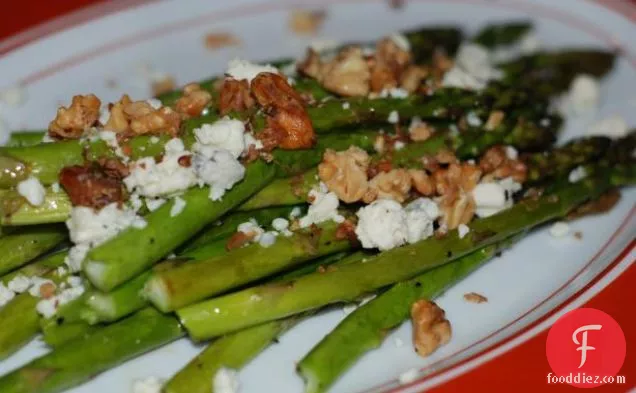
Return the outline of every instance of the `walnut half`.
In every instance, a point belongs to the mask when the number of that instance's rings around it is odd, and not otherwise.
[[[64,107],[60,107],[54,120],[49,123],[49,135],[54,138],[61,139],[75,139],[80,138],[85,130],[94,125],[99,120],[101,102],[94,94],[87,95],[77,95],[72,98],[71,104],[68,108]]]
[[[446,319],[444,310],[431,301],[423,299],[414,303],[411,308],[411,317],[413,329],[413,341],[416,352],[421,356],[425,357],[433,353],[439,347],[445,344],[450,340],[452,332],[450,322]]]
[[[347,203],[352,203],[360,200],[366,192],[368,187],[367,171],[370,161],[370,157],[365,151],[355,146],[351,146],[347,151],[337,152],[329,149],[324,153],[323,160],[318,169],[320,178],[327,186],[329,190],[335,192],[339,199]]]

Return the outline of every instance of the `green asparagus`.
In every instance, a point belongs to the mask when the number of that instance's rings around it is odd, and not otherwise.
[[[1,237],[0,238],[0,275],[4,274],[25,264],[37,257],[52,249],[63,241],[67,237],[65,227],[58,225],[43,225],[33,227],[19,228]]]

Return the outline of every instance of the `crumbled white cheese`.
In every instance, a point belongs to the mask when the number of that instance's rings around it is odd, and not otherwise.
[[[12,280],[7,283],[7,288],[11,290],[16,293],[22,293],[29,289],[32,283],[31,279],[21,274],[19,274],[12,279]]]
[[[153,109],[157,110],[161,108],[162,108],[163,104],[162,103],[159,99],[153,98],[151,98],[146,100],[146,104],[147,102]]]
[[[387,121],[391,124],[397,124],[399,121],[399,114],[396,110],[392,110],[394,111],[391,111],[387,119]]]
[[[249,221],[239,224],[236,230],[245,234],[252,237],[254,241],[258,241],[264,232],[263,228],[258,225],[257,221],[253,217]]]
[[[404,209],[406,213],[406,222],[408,233],[407,241],[411,244],[431,236],[434,231],[434,222],[440,215],[440,211],[437,204],[431,198],[418,198],[407,205]]]
[[[260,237],[258,241],[259,245],[266,248],[271,246],[276,242],[277,232],[273,231],[270,231],[263,233]]]
[[[181,140],[177,138],[173,138],[165,144],[165,153],[161,162],[156,164],[154,157],[144,157],[134,163],[130,172],[129,176],[123,179],[124,183],[130,192],[136,192],[140,195],[148,197],[154,197],[170,195],[187,189],[197,184],[198,180],[195,172],[192,166],[188,167],[180,165],[179,158],[193,154],[186,150]]]
[[[336,49],[340,46],[340,42],[332,39],[316,39],[311,41],[309,47],[318,53],[330,51]]]
[[[133,384],[133,393],[160,393],[163,385],[163,381],[156,377],[152,376],[141,380],[135,380]]]
[[[56,270],[56,274],[58,277],[62,277],[67,275],[68,274],[68,270],[63,266],[59,266]]]
[[[112,203],[97,211],[91,208],[80,206],[75,207],[71,210],[70,217],[66,222],[70,237],[75,246],[71,248],[65,262],[73,272],[77,271],[81,268],[81,264],[86,254],[90,249],[109,240],[128,227],[139,227],[145,224],[145,220],[138,216],[134,210],[126,208],[120,209],[117,203]]]
[[[0,90],[0,101],[10,106],[15,107],[22,105],[26,100],[26,91],[24,87],[17,85]]]
[[[597,122],[593,124],[588,128],[587,133],[589,135],[596,135],[605,136],[611,138],[621,138],[627,135],[628,131],[628,126],[625,120],[622,116],[618,115],[612,115]]]
[[[6,287],[5,287],[4,283],[0,282],[0,307],[2,307],[12,300],[15,296],[15,293]]]
[[[38,179],[32,176],[28,176],[30,177],[18,183],[17,188],[18,193],[26,199],[31,205],[36,206],[41,206],[44,202],[46,191],[44,187]]]
[[[238,373],[234,370],[226,367],[220,367],[214,376],[213,383],[213,393],[238,393],[239,387]]]
[[[73,287],[63,290],[55,296],[45,299],[39,301],[36,307],[36,309],[43,317],[48,318],[52,317],[56,313],[58,308],[76,299],[82,295],[86,291],[83,285]]]
[[[350,109],[350,103],[345,101],[344,103],[343,101],[342,108],[342,109],[346,110]]]
[[[81,277],[73,275],[72,275],[68,277],[67,278],[67,283],[72,287],[78,287],[83,286],[83,281]]]
[[[475,201],[477,215],[481,217],[488,217],[512,206],[513,202],[512,195],[521,189],[521,185],[510,178],[506,178],[501,180],[492,182],[483,182],[478,184],[472,192],[472,195]]]
[[[149,143],[155,144],[160,142],[160,138],[156,136],[151,136],[149,140],[151,142]]]
[[[501,78],[501,72],[493,67],[492,61],[490,53],[487,49],[480,45],[472,43],[467,44],[462,44],[458,50],[453,68],[446,73],[443,78],[442,85],[446,87],[457,87],[466,89],[477,90],[483,89],[488,81]]]
[[[394,149],[397,151],[401,150],[406,146],[405,142],[398,140],[399,141],[395,141],[394,145]]]
[[[571,183],[575,183],[583,179],[587,176],[587,172],[583,166],[578,166],[569,173],[568,178],[569,182]]]
[[[167,200],[162,198],[146,198],[145,201],[146,206],[151,212],[156,210],[164,204]]]
[[[459,238],[462,239],[470,232],[470,228],[466,225],[464,224],[460,224],[457,229]]]
[[[110,118],[110,109],[107,107],[103,107],[100,109],[100,113],[99,118],[98,120],[101,125],[104,126],[107,124]]]
[[[476,113],[472,111],[470,111],[466,116],[466,120],[469,126],[474,127],[480,127],[483,123],[482,121]]]
[[[178,215],[182,212],[186,205],[186,201],[181,198],[182,197],[176,196],[174,199],[173,204],[170,211],[170,217],[174,217]]]
[[[272,227],[277,231],[283,235],[287,237],[292,235],[292,233],[289,229],[289,222],[286,218],[277,218],[272,221]]]
[[[384,98],[397,98],[401,99],[406,98],[409,96],[409,92],[407,90],[400,88],[388,88],[390,89],[385,88],[380,92],[379,97]]]
[[[398,378],[400,384],[408,384],[416,380],[418,375],[418,371],[416,368],[412,368],[400,374]]]
[[[263,72],[278,73],[278,70],[274,67],[270,65],[258,65],[245,60],[238,59],[234,59],[229,62],[228,68],[225,74],[237,80],[241,80],[246,79],[250,83],[259,73]]]
[[[506,157],[511,160],[516,160],[518,157],[518,151],[512,146],[505,146],[505,149]]]
[[[565,222],[556,222],[551,226],[549,231],[552,236],[555,237],[563,237],[567,235],[570,231],[570,229],[569,225]]]
[[[198,178],[206,184],[210,186],[210,199],[214,201],[220,200],[227,190],[231,189],[236,183],[242,180],[245,174],[245,168],[229,151],[222,149],[205,152],[206,156],[198,155],[194,156],[193,164]]]
[[[407,214],[400,204],[394,200],[386,199],[379,199],[366,206],[358,210],[357,215],[359,219],[355,232],[363,247],[366,248],[377,248],[383,251],[405,244],[409,236],[407,221]]]
[[[389,36],[389,37],[393,42],[396,45],[401,49],[406,52],[410,51],[411,47],[410,43],[406,37],[402,34],[398,33],[394,33]]]
[[[8,126],[5,121],[1,118],[0,119],[0,146],[4,146],[5,145],[9,142],[11,135],[11,133]]]
[[[590,75],[582,74],[576,76],[570,85],[568,92],[561,97],[558,106],[559,110],[563,113],[578,116],[595,113],[598,108],[600,100],[600,86],[598,80]]]
[[[245,130],[245,126],[242,121],[231,119],[227,116],[211,124],[205,124],[194,130],[197,141],[192,149],[201,153],[205,149],[224,149],[229,151],[234,158],[239,158],[246,148],[244,134]]]
[[[59,183],[57,182],[56,182],[51,185],[51,190],[53,193],[57,193],[61,192],[61,187]]]
[[[246,154],[251,146],[258,150],[262,149],[264,146],[261,140],[257,139],[256,139],[252,133],[247,133],[247,131],[244,135],[244,141],[245,149],[243,153]]]
[[[336,194],[332,192],[329,192],[325,184],[321,182],[318,189],[310,190],[309,195],[310,199],[312,199],[311,204],[308,209],[307,214],[299,219],[299,224],[301,228],[305,228],[309,226],[331,220],[339,223],[345,220],[338,212],[339,200]]]
[[[289,217],[292,219],[300,217],[302,214],[302,209],[299,207],[294,207],[289,214]]]

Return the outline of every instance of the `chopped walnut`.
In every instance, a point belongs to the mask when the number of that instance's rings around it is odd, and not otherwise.
[[[254,239],[257,233],[247,233],[239,231],[233,234],[228,240],[226,244],[226,250],[229,251],[242,247]]]
[[[474,165],[466,163],[461,164],[455,163],[451,163],[447,169],[440,169],[432,173],[435,183],[436,190],[439,195],[446,195],[461,190],[467,192],[472,191],[478,183],[481,176],[481,171]]]
[[[479,166],[485,174],[495,178],[500,179],[508,177],[512,177],[517,182],[522,183],[527,179],[527,166],[521,161],[516,159],[512,159],[507,156],[505,146],[494,146],[486,151],[479,161]]]
[[[480,294],[474,292],[470,292],[463,295],[463,296],[466,301],[479,304],[479,303],[483,303],[488,302],[488,298]]]
[[[80,138],[86,129],[95,125],[99,119],[100,113],[101,102],[94,94],[84,96],[80,95],[73,96],[70,107],[60,107],[54,120],[50,122],[48,132],[52,138],[61,139],[75,139]]]
[[[405,201],[411,188],[411,177],[406,169],[394,169],[388,172],[381,172],[371,179],[369,183],[369,188],[363,199],[364,203],[369,203],[376,199],[392,199],[401,203]]]
[[[357,244],[358,240],[357,236],[355,232],[356,226],[353,222],[347,219],[338,225],[336,229],[336,233],[335,235],[336,239],[344,240],[345,239],[349,240],[349,242],[353,244]]]
[[[212,100],[212,95],[207,91],[201,88],[200,84],[192,83],[185,86],[183,90],[183,95],[175,103],[175,110],[185,118],[195,117],[200,116],[202,112]]]
[[[207,49],[211,50],[215,50],[227,47],[235,46],[240,45],[241,42],[239,38],[230,33],[218,32],[220,33],[210,33],[205,35],[204,40],[204,44]]]
[[[422,83],[422,82],[429,74],[429,70],[421,66],[411,65],[405,69],[401,75],[400,80],[400,87],[409,92],[410,93],[416,92]]]
[[[116,170],[113,170],[112,166],[104,168],[96,162],[85,166],[72,166],[63,168],[60,173],[59,180],[61,185],[66,191],[73,206],[84,206],[99,209],[113,202],[124,202],[126,194],[122,180],[123,176]]]
[[[428,140],[434,131],[433,127],[424,122],[419,122],[412,124],[409,128],[409,136],[411,140],[416,142]]]
[[[303,61],[297,64],[297,70],[301,73],[305,75],[315,79],[319,79],[321,75],[322,65],[321,59],[319,54],[312,48],[308,48],[306,57]]]
[[[399,77],[410,63],[412,59],[411,53],[399,47],[392,38],[385,38],[378,41],[376,45],[375,57],[376,65],[388,67],[394,75],[397,80]]]
[[[490,131],[491,131],[497,128],[503,121],[505,117],[505,113],[503,111],[499,110],[495,110],[490,113],[485,125],[485,130]]]
[[[355,146],[351,146],[347,151],[337,152],[329,149],[324,153],[323,160],[318,168],[319,177],[327,186],[329,190],[335,192],[339,199],[347,203],[359,201],[365,194],[369,185],[367,177],[367,170],[369,166],[370,158],[365,151]]]
[[[287,82],[282,76],[272,73],[264,72],[257,75],[251,82],[251,90],[256,100],[264,109],[267,116],[267,127],[259,136],[266,150],[268,146],[265,142],[274,142],[284,149],[302,149],[312,147],[315,142],[315,135],[312,123],[307,112],[302,99],[298,94]]]
[[[408,172],[411,177],[412,183],[415,189],[421,194],[425,196],[430,196],[435,194],[436,188],[435,183],[433,178],[427,174],[425,170],[410,169]]]
[[[126,94],[119,101],[111,106],[109,121],[104,125],[106,129],[125,135],[129,133],[135,135],[165,133],[174,136],[178,135],[181,121],[180,115],[168,107],[162,107],[158,109],[154,109],[150,104],[145,101],[137,101],[133,102]]]
[[[171,76],[165,76],[160,79],[154,80],[151,85],[152,92],[154,96],[159,96],[159,95],[173,91],[176,87],[176,83],[175,79]]]
[[[291,30],[295,33],[302,35],[311,35],[316,34],[322,25],[326,17],[326,12],[321,10],[293,10],[290,16],[289,25]]]
[[[236,80],[232,78],[226,78],[221,86],[219,100],[219,110],[222,116],[233,111],[241,112],[253,107],[255,102],[251,95],[248,80]]]
[[[333,60],[328,63],[322,65],[319,74],[318,79],[325,89],[343,96],[366,96],[369,92],[369,82],[371,76],[369,66],[364,57],[361,48],[354,46],[343,48]]]
[[[397,88],[398,82],[394,73],[388,66],[380,64],[376,64],[371,70],[370,79],[370,88],[373,93],[378,93],[386,89]]]
[[[446,229],[455,229],[460,225],[469,223],[475,215],[476,203],[470,194],[463,192],[459,192],[459,193],[442,197],[439,204],[442,214],[442,223]]]
[[[411,308],[411,318],[413,329],[413,341],[416,352],[421,356],[425,357],[433,353],[439,347],[447,343],[451,337],[451,327],[450,322],[446,319],[444,310],[437,306],[434,302],[423,299],[414,303]]]

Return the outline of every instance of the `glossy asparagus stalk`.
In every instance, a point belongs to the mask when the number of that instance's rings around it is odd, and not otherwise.
[[[4,393],[55,393],[76,386],[117,365],[183,336],[184,332],[177,320],[171,316],[164,315],[153,309],[147,308],[126,319],[69,342],[42,357],[38,358],[0,378],[0,390]]]
[[[0,238],[0,275],[4,274],[22,266],[39,256],[52,249],[63,241],[67,237],[65,227],[60,225],[43,225],[31,227],[18,228],[5,235]]]
[[[521,202],[507,210],[490,217],[476,220],[470,224],[471,231],[461,239],[455,230],[443,239],[431,238],[409,245],[387,251],[367,260],[364,264],[352,264],[319,274],[311,274],[286,283],[280,283],[258,286],[209,300],[177,310],[177,314],[192,337],[197,340],[207,339],[337,302],[350,301],[387,285],[408,279],[427,270],[441,265],[488,245],[493,244],[515,234],[567,214],[570,210],[589,199],[602,193],[612,186],[610,173],[605,171],[582,181],[567,186],[551,195]]]

